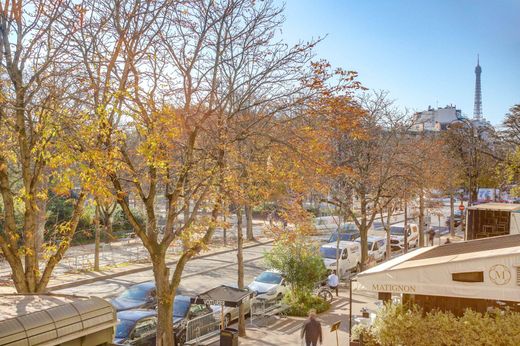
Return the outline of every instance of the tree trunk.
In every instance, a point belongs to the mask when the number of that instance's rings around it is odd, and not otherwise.
[[[387,216],[386,223],[385,227],[387,235],[387,256],[386,254],[387,259],[390,259],[391,255],[390,256],[391,248],[389,245],[390,241],[390,235],[391,219],[392,215],[393,217],[394,208],[392,207],[388,208],[387,209]],[[388,253],[388,249],[390,248],[390,250]]]
[[[408,206],[407,201],[405,198],[404,205],[404,231],[405,229],[404,236],[404,253],[407,253],[408,249],[408,231],[407,233],[408,225]]]
[[[387,213],[387,221],[385,224],[382,208],[380,211],[380,218],[384,229],[386,234],[386,241],[385,260],[389,260],[391,257],[391,240],[390,225],[390,221],[391,215],[389,218]]]
[[[106,214],[103,221],[105,232],[105,242],[107,243],[111,242],[115,240],[114,238],[112,226],[112,215],[110,214]]]
[[[223,243],[225,247],[227,244],[227,230],[226,221],[226,217],[225,213],[222,215],[223,219],[224,225],[222,229],[223,231]]]
[[[157,315],[158,321],[156,343],[157,346],[170,346],[174,345],[174,337],[172,320],[173,312],[173,304],[174,294],[171,290],[169,279],[169,271],[165,262],[165,256],[160,255],[152,256],[154,275],[156,285],[157,295]]]
[[[38,255],[42,250],[42,246],[45,240],[44,238],[45,236],[46,211],[47,205],[47,199],[38,199],[37,202],[38,209],[36,235],[36,239],[35,244]]]
[[[242,218],[242,211],[240,206],[237,211],[237,254],[238,274],[238,278],[237,283],[239,288],[244,288],[244,271],[243,248],[243,241]],[[243,337],[246,335],[244,309],[242,303],[239,307],[239,313],[238,328],[239,336]]]
[[[364,197],[360,198],[361,214],[360,227],[359,227],[361,242],[361,262],[362,270],[365,270],[368,259],[368,240],[367,217],[367,205],[366,201]]]
[[[424,199],[423,190],[421,189],[419,197],[419,239],[420,247],[424,247],[425,246],[424,229],[424,223],[425,219],[424,216],[425,210]]]
[[[184,209],[183,214],[183,222],[185,222],[189,219],[190,213],[190,200],[188,197],[184,197],[186,198],[183,198],[183,205]],[[183,250],[186,250],[189,246],[189,244],[184,239],[182,240],[183,246]],[[188,187],[188,181],[186,178],[184,185],[184,193],[187,194]]]
[[[454,237],[455,233],[454,213],[455,211],[455,202],[454,195],[452,191],[450,191],[450,221],[448,225],[450,233],[450,236]]]
[[[337,231],[338,235],[336,240],[336,275],[341,279],[343,273],[341,273],[339,263],[340,259],[339,254],[340,239],[341,239],[340,235],[341,227],[341,217],[342,219],[341,207],[340,210],[338,217]]]
[[[99,206],[96,205],[95,210],[95,217],[94,221],[95,233],[95,240],[94,267],[94,271],[98,271],[100,270],[99,266],[100,244],[100,215]]]
[[[253,209],[250,205],[246,205],[245,207],[246,225],[246,236],[248,241],[252,241],[255,240],[253,230]]]

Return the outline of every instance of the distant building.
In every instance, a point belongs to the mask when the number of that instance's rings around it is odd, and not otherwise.
[[[448,105],[445,107],[436,109],[429,106],[427,111],[418,112],[414,114],[413,123],[411,130],[415,132],[438,132],[448,129],[450,124],[460,122],[472,127],[487,141],[491,141],[491,134],[495,131],[490,122],[484,118],[482,108],[482,100],[481,79],[482,69],[479,63],[479,58],[477,58],[477,64],[474,71],[475,75],[474,107],[473,118],[469,118],[462,115],[462,112],[453,105]]]
[[[413,121],[412,131],[418,132],[429,131],[439,131],[446,130],[447,126],[454,121],[460,120],[462,116],[461,110],[457,109],[455,105],[448,105],[443,108],[439,108],[435,109],[429,106],[428,110],[420,112],[415,113]]]

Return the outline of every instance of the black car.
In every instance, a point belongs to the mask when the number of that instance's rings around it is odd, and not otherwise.
[[[190,340],[200,335],[204,335],[214,330],[218,323],[214,317],[212,308],[210,306],[201,304],[191,304],[190,297],[179,295],[174,298],[173,317],[173,325],[176,345],[183,345],[186,341],[188,336]],[[188,322],[195,319],[197,320],[192,323],[192,328],[187,329]],[[194,335],[189,335],[190,333],[194,333]]]
[[[115,334],[115,338],[112,344],[119,345],[148,346],[155,345],[156,340],[157,320],[157,312],[154,310],[126,310],[117,313],[117,322]]]
[[[134,285],[133,285],[111,301],[111,303],[118,312],[121,311],[133,309],[154,309],[157,304],[155,283],[152,281]]]
[[[329,238],[328,242],[330,243],[332,242],[336,242],[338,238],[338,233],[339,235],[340,241],[356,241],[354,240],[361,236],[358,228],[355,224],[351,223],[343,224],[340,228],[339,233],[337,231],[332,233]]]

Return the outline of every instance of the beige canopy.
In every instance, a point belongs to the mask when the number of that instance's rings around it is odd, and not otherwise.
[[[520,302],[520,235],[509,235],[498,237],[475,240],[459,243],[453,243],[434,247],[422,248],[391,260],[361,273],[357,277],[357,285],[353,288],[367,291],[467,298],[501,300],[516,302]]]
[[[90,298],[58,295],[5,295],[0,298],[0,345],[19,346],[46,346],[62,344],[73,345],[97,345],[112,341],[114,327],[116,323],[116,314],[110,303],[102,299],[94,297]]]

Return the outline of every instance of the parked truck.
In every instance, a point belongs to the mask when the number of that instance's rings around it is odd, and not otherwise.
[[[520,234],[520,204],[494,203],[486,203],[469,207],[466,216],[465,240],[471,240],[512,234]]]

